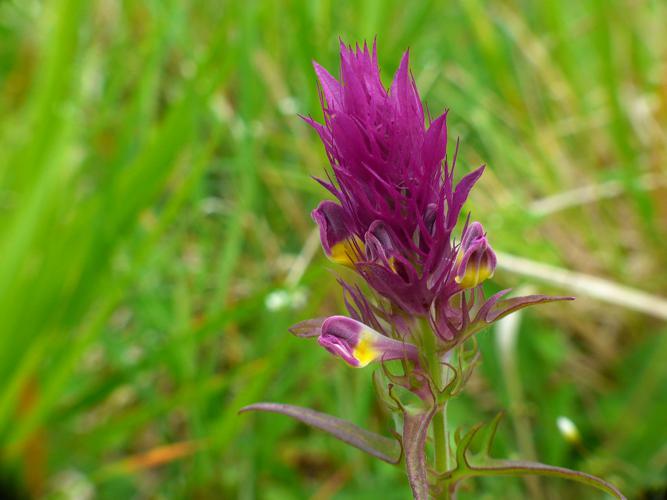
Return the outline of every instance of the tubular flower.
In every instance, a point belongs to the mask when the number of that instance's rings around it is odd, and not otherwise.
[[[345,362],[354,367],[364,367],[374,361],[381,360],[406,359],[417,361],[418,355],[416,347],[387,337],[358,321],[342,316],[333,316],[322,322],[321,333],[318,339],[319,344],[331,353],[342,358]]]
[[[363,249],[363,243],[357,238],[352,235],[348,229],[349,225],[346,214],[342,207],[331,201],[323,201],[316,210],[312,211],[312,217],[319,226],[322,245],[326,255],[334,262],[350,267],[354,267],[354,263],[358,260],[357,257]]]
[[[481,224],[477,222],[473,222],[467,229],[462,239],[456,261],[457,269],[455,280],[462,288],[473,288],[477,286],[487,279],[491,278],[495,272],[496,260],[496,256],[487,240]]]

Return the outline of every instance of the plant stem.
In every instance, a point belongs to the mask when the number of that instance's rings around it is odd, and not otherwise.
[[[449,439],[447,425],[447,401],[439,404],[431,422],[435,451],[435,472],[442,473],[448,471],[451,466]],[[448,352],[442,360],[437,351],[435,343],[435,336],[431,334],[430,330],[426,324],[423,331],[427,333],[422,338],[422,347],[427,354],[428,362],[428,369],[433,383],[438,386],[438,389],[443,389],[448,385],[450,375],[448,366],[443,365],[443,361],[448,361],[451,354]],[[449,500],[452,498],[447,484],[441,498]]]
[[[433,419],[433,426],[435,446],[435,466],[437,472],[444,472],[450,469],[450,454],[449,439],[447,427],[447,400],[438,409]],[[441,363],[439,359],[434,364],[434,380],[442,384],[443,387],[447,385],[449,381],[449,369]],[[449,353],[445,356],[449,357]]]
[[[435,413],[433,420],[433,424],[435,448],[435,466],[437,472],[443,472],[449,469],[449,450],[447,445],[446,412],[446,403]]]

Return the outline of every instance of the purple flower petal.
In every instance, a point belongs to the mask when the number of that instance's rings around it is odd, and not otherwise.
[[[422,161],[426,167],[435,165],[439,168],[441,163],[444,159],[446,154],[447,136],[446,113],[445,113],[432,122],[425,136],[422,151]]]
[[[326,101],[330,108],[336,109],[336,108],[340,107],[341,101],[341,87],[338,81],[324,68],[316,62],[313,62],[314,69],[319,81]]]
[[[457,184],[454,192],[452,204],[449,208],[448,217],[448,224],[453,227],[455,225],[461,210],[468,196],[470,191],[474,185],[481,176],[485,168],[486,167],[482,166],[467,175]]]
[[[328,256],[336,262],[347,264],[355,261],[354,255],[356,250],[352,242],[354,236],[349,229],[349,224],[347,220],[347,214],[341,206],[331,201],[323,201],[311,214],[314,221],[318,224],[320,231],[320,237],[322,246]]]

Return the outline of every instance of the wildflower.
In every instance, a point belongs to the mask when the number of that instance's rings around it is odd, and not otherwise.
[[[333,354],[339,356],[346,362],[354,367],[363,367],[374,361],[380,360],[405,359],[417,360],[418,356],[416,347],[387,337],[358,321],[342,316],[332,316],[324,321],[321,328],[321,334],[318,339],[318,343]]]
[[[352,235],[349,230],[349,223],[347,220],[347,215],[341,207],[332,201],[323,201],[316,210],[312,211],[312,217],[319,226],[322,245],[326,255],[333,261],[340,264],[352,267],[357,260],[356,256],[360,253],[363,248],[363,243],[357,238]]]
[[[477,286],[487,279],[492,277],[494,273],[496,264],[496,257],[487,240],[481,224],[477,222],[473,222],[467,229],[463,237],[456,261],[457,265],[457,272],[454,280],[463,288],[473,288]]]
[[[615,487],[592,476],[542,464],[495,460],[467,452],[480,425],[464,434],[457,429],[453,440],[446,434],[446,400],[459,393],[474,368],[479,352],[460,345],[486,326],[522,308],[569,297],[532,296],[504,298],[510,290],[501,291],[486,299],[481,285],[494,274],[497,259],[480,222],[465,223],[457,244],[456,225],[470,190],[482,174],[483,166],[454,182],[455,153],[450,165],[447,150],[446,112],[427,123],[419,95],[408,69],[408,52],[404,55],[388,90],[381,83],[375,46],[352,49],[341,44],[341,72],[338,80],[315,62],[315,71],[320,83],[324,123],[304,118],[318,133],[325,147],[330,166],[327,178],[318,180],[336,199],[324,201],[310,214],[319,228],[322,247],[329,260],[353,269],[369,285],[371,292],[340,279],[349,316],[334,316],[303,321],[290,329],[296,336],[317,338],[318,344],[353,367],[364,367],[375,361],[401,360],[402,372],[394,373],[384,365],[380,379],[387,382],[385,389],[377,385],[380,398],[388,409],[400,414],[396,432],[400,444],[333,416],[289,405],[258,403],[241,411],[267,411],[285,414],[325,431],[347,443],[390,463],[404,463],[415,499],[454,494],[462,477],[524,473],[569,477],[623,498]],[[428,435],[433,437],[436,464],[428,466],[425,446]],[[498,417],[490,425],[484,449],[490,450]],[[395,386],[411,392],[410,403],[405,405]],[[563,433],[573,433],[558,420]],[[456,457],[452,468],[450,452]]]
[[[454,162],[449,166],[446,151],[447,137],[446,112],[426,125],[423,108],[415,83],[408,70],[408,52],[403,57],[390,88],[386,89],[381,82],[375,46],[352,49],[341,44],[341,65],[340,82],[315,62],[315,70],[321,86],[324,123],[320,124],[310,118],[304,118],[319,133],[331,165],[329,180],[319,180],[337,200],[322,202],[311,215],[320,228],[322,247],[331,260],[354,268],[377,293],[389,300],[393,307],[413,316],[429,317],[435,304],[446,304],[463,286],[454,280],[457,251],[451,237],[470,189],[482,173],[482,167],[464,177],[456,187],[453,180]]]

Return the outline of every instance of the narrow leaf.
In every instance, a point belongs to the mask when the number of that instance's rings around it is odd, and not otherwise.
[[[571,297],[538,295],[528,295],[530,296],[517,297],[499,301],[493,305],[486,314],[484,319],[488,323],[494,322],[516,311],[532,305],[534,305],[556,301],[571,300],[575,298]]]
[[[535,462],[517,461],[494,461],[491,465],[480,467],[470,467],[470,471],[465,475],[484,476],[518,476],[533,475],[557,477],[574,481],[590,486],[605,492],[621,500],[626,500],[626,497],[613,485],[595,476],[589,474],[560,467],[547,465]]]
[[[612,495],[617,499],[626,500],[625,496],[613,485],[595,476],[582,472],[535,462],[519,461],[493,460],[489,458],[490,447],[502,414],[498,414],[493,421],[486,425],[479,424],[475,426],[462,438],[458,441],[456,454],[457,466],[448,480],[457,483],[469,477],[490,476],[521,476],[532,475],[557,477],[585,484]],[[490,433],[484,441],[485,449],[476,457],[468,452],[475,436],[484,428]],[[476,459],[481,458],[482,463],[475,465]]]
[[[507,295],[513,289],[505,289],[498,292],[489,298],[482,306],[479,310],[475,318],[475,322],[480,321],[486,321],[486,317],[487,315],[503,296]],[[484,298],[482,292],[481,301]]]
[[[484,453],[487,458],[490,457],[493,444],[499,424],[505,414],[503,412],[499,412],[493,419],[490,423],[485,426],[486,434],[484,437],[483,448],[482,452]]]
[[[275,403],[256,403],[243,408],[238,412],[260,411],[285,415],[289,416],[315,428],[325,431],[340,440],[388,463],[395,464],[400,461],[401,449],[397,441],[363,429],[348,421],[306,408],[291,405]]]
[[[474,438],[479,430],[483,428],[484,424],[476,424],[473,428],[464,435],[461,438],[457,443],[456,454],[457,468],[461,470],[473,468],[468,464],[467,454]]]

